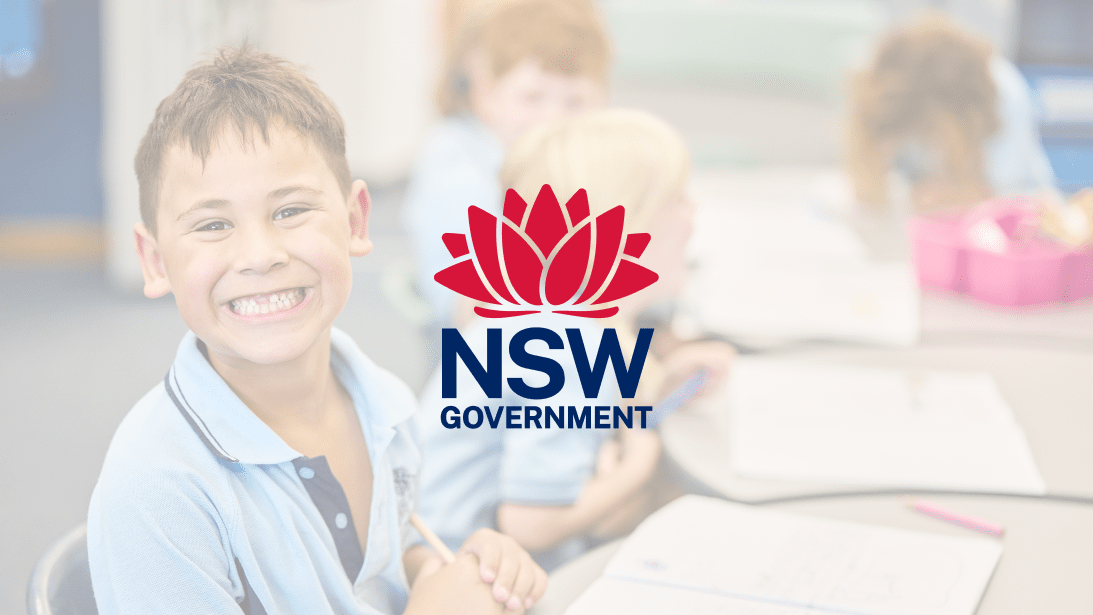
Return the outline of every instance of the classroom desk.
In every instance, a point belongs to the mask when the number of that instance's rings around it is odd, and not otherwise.
[[[920,329],[923,340],[954,339],[1002,338],[1016,342],[1069,347],[1079,346],[1093,350],[1093,300],[1015,308],[1006,308],[977,301],[965,296],[928,290],[922,292],[920,306]],[[844,212],[854,208],[847,204],[850,189],[844,174],[836,167],[788,167],[770,166],[747,169],[700,169],[695,172],[691,189],[701,209],[768,210],[806,209],[828,211],[830,216],[858,219]],[[885,253],[904,255],[896,259],[906,259],[905,232],[885,223],[882,231],[858,224],[857,231],[875,256]],[[718,240],[720,234],[696,229],[692,253],[700,267],[706,262],[719,263],[724,257],[725,243]],[[715,284],[698,276],[693,276],[703,287],[699,293],[683,293],[715,308],[730,300]],[[765,349],[796,341],[790,338],[753,340],[740,338],[744,343]],[[696,320],[688,328],[699,332],[729,334],[733,332],[717,330],[717,325]],[[704,310],[693,310],[700,315]]]
[[[1061,614],[1093,612],[1093,536],[1093,507],[1064,503],[993,497],[938,496],[928,498],[940,505],[1004,525],[1007,531],[1002,539],[1003,554],[976,613],[980,615],[1026,615],[1030,613]],[[898,496],[878,496],[805,501],[772,505],[779,510],[828,518],[958,536],[976,533],[908,510]],[[530,612],[534,615],[561,615],[565,609],[602,571],[622,542],[616,541],[589,552],[552,573],[547,594]]]
[[[826,364],[844,364],[913,369],[924,368],[985,371],[992,374],[1024,431],[1038,467],[1051,494],[1093,496],[1093,351],[1000,343],[985,338],[975,343],[926,342],[910,349],[882,349],[870,347],[825,346],[798,347],[763,355]],[[812,493],[862,489],[866,487],[750,478],[733,474],[728,446],[731,420],[727,388],[667,418],[660,427],[666,457],[692,484],[693,489],[748,502]]]
[[[983,303],[964,296],[927,291],[921,296],[921,332],[924,340],[943,339],[983,339],[1006,340],[1016,343],[1030,343],[1043,346],[1086,348],[1093,352],[1093,301],[1089,300],[1023,308],[1004,308]]]

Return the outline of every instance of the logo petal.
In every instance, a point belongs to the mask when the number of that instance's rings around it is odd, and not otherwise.
[[[558,243],[569,231],[562,209],[555,195],[549,185],[543,185],[528,215],[527,223],[524,228],[525,232],[543,255],[549,255]]]
[[[646,233],[633,233],[623,236],[625,209],[620,205],[591,219],[587,193],[582,188],[572,195],[563,208],[549,185],[544,184],[531,207],[513,190],[507,190],[502,217],[498,218],[476,206],[468,207],[469,234],[445,233],[441,239],[453,258],[461,260],[434,275],[434,280],[443,286],[486,305],[475,306],[474,312],[485,318],[504,318],[546,312],[590,318],[605,318],[618,314],[618,306],[603,306],[647,287],[657,281],[658,275],[635,262],[647,248],[651,237]]]
[[[599,215],[595,220],[596,232],[596,245],[592,271],[584,291],[577,303],[583,303],[599,291],[614,265],[619,253],[619,247],[622,239],[625,209],[620,205]]]
[[[647,247],[650,241],[651,237],[649,233],[633,233],[628,235],[623,249],[623,253],[634,258],[639,258]]]
[[[562,305],[574,297],[578,292],[587,272],[591,249],[591,223],[582,226],[566,240],[550,260],[544,282],[546,302],[551,305]]]
[[[474,312],[480,316],[487,318],[505,318],[524,315],[534,314],[539,312],[539,310],[513,310],[509,311],[505,310],[495,310],[478,306],[474,307]]]
[[[503,208],[503,217],[509,220],[518,227],[522,226],[525,211],[527,207],[526,203],[515,190],[509,189],[506,193]]]
[[[505,266],[509,279],[515,292],[525,301],[533,305],[542,305],[539,293],[539,286],[543,271],[543,264],[539,256],[520,234],[506,223],[502,227],[502,248],[504,252]]]
[[[516,303],[507,289],[501,271],[497,249],[496,234],[498,221],[495,216],[475,206],[471,206],[468,211],[468,216],[471,238],[475,251],[475,256],[488,284],[504,300],[510,303]]]
[[[568,315],[589,318],[606,318],[614,315],[618,313],[619,309],[617,306],[593,310],[556,310],[555,313],[564,315]]]
[[[443,233],[442,240],[445,246],[453,258],[461,258],[469,253],[469,249],[465,235],[457,233]]]
[[[659,278],[658,274],[644,267],[625,259],[621,259],[615,274],[603,294],[594,301],[593,305],[610,302],[628,296],[641,290],[656,282]]]
[[[466,297],[491,304],[499,304],[482,282],[474,265],[470,259],[465,259],[435,274],[434,280],[444,286]]]
[[[576,227],[584,220],[590,216],[590,210],[586,190],[582,188],[576,191],[566,204],[566,209],[569,216],[570,223],[572,227]]]

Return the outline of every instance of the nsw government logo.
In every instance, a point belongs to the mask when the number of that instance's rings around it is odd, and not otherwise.
[[[659,278],[657,274],[636,263],[650,241],[649,233],[631,233],[623,237],[625,209],[620,205],[591,218],[586,190],[580,188],[562,208],[550,185],[544,185],[531,207],[513,190],[507,191],[501,219],[475,206],[468,209],[470,243],[464,234],[446,233],[441,237],[451,256],[460,261],[435,274],[434,280],[461,295],[496,307],[475,306],[476,314],[489,318],[500,318],[547,312],[594,318],[614,316],[619,308],[609,304],[649,286]]]
[[[435,274],[434,281],[480,304],[473,309],[480,316],[493,319],[550,313],[594,319],[615,316],[620,310],[614,303],[655,283],[659,275],[637,263],[652,239],[648,233],[624,233],[625,209],[621,204],[592,218],[586,190],[579,190],[562,206],[549,185],[544,185],[531,206],[513,190],[506,193],[501,219],[473,205],[468,208],[469,235],[447,232],[441,239],[456,263]],[[510,335],[507,351],[513,365],[545,375],[546,383],[535,387],[520,377],[503,378],[502,329],[486,329],[484,365],[472,348],[478,340],[467,341],[456,328],[444,328],[441,343],[442,398],[456,399],[460,359],[485,396],[497,405],[446,406],[440,415],[443,426],[450,429],[483,427],[513,429],[592,428],[645,427],[650,406],[599,405],[600,388],[610,362],[622,398],[634,399],[654,330],[639,330],[627,361],[616,329],[593,326],[601,335],[593,358],[584,344],[589,324],[560,331],[533,325]],[[564,389],[567,371],[578,375],[584,399],[552,399]],[[502,403],[505,382],[513,397],[525,400],[550,400],[549,405],[510,405]],[[570,358],[548,352],[560,351],[568,345]],[[568,370],[558,361],[567,362],[572,358],[572,369]],[[540,342],[535,348],[527,348],[531,341]]]

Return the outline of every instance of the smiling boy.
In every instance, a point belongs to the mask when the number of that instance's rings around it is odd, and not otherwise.
[[[287,62],[249,49],[236,49],[193,69],[160,105],[136,156],[142,219],[133,229],[148,297],[172,294],[189,329],[164,382],[146,395],[123,420],[112,442],[89,508],[88,553],[99,613],[439,613],[523,610],[543,595],[546,576],[511,539],[493,532],[475,534],[450,565],[418,541],[409,523],[420,459],[408,421],[416,406],[405,384],[373,363],[332,323],[347,302],[352,282],[350,257],[369,254],[369,197],[363,181],[350,181],[341,117],[315,84]]]

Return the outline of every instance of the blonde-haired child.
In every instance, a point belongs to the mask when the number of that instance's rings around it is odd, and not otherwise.
[[[1039,138],[1035,110],[1027,84],[1013,65],[993,53],[989,45],[966,33],[940,13],[928,12],[904,27],[892,31],[880,43],[870,66],[852,79],[850,90],[850,114],[847,130],[847,167],[859,201],[879,206],[888,202],[890,171],[900,172],[909,182],[914,210],[925,211],[967,206],[993,194],[1029,193],[1053,186],[1053,173]]]
[[[588,548],[592,541],[627,530],[650,510],[654,474],[659,461],[660,441],[654,429],[620,429],[615,432],[580,429],[508,429],[502,420],[497,428],[449,429],[441,424],[440,410],[446,406],[521,405],[525,401],[507,390],[501,399],[487,399],[466,371],[459,372],[456,398],[442,399],[440,371],[426,387],[417,421],[429,462],[423,470],[420,495],[421,513],[451,545],[480,527],[495,527],[517,539],[548,569]],[[624,347],[633,348],[638,314],[677,293],[684,273],[684,249],[691,230],[692,207],[685,191],[690,159],[679,135],[660,120],[638,111],[611,110],[594,112],[534,129],[513,146],[501,174],[502,186],[514,189],[529,201],[548,183],[562,203],[580,188],[586,189],[592,217],[622,204],[626,211],[625,233],[651,231],[652,239],[639,262],[661,276],[656,284],[618,302],[619,313],[605,322],[554,314],[475,322],[464,330],[464,338],[481,358],[485,328],[501,328],[505,346],[515,332],[532,326],[581,329],[590,356],[595,356],[604,327],[615,328]],[[733,351],[723,344],[700,343],[684,345],[648,358],[635,398],[621,401],[608,376],[597,400],[585,398],[568,349],[548,350],[536,347],[535,353],[555,358],[567,373],[564,387],[543,404],[558,400],[581,405],[653,405],[692,374],[705,369],[709,376],[707,386],[715,386],[726,370]],[[506,360],[502,371],[506,377],[541,377]]]
[[[608,40],[595,5],[591,0],[449,0],[445,10],[445,60],[438,91],[438,106],[444,117],[429,138],[411,174],[403,220],[411,239],[416,262],[418,286],[435,322],[451,322],[456,296],[433,282],[432,276],[446,265],[448,256],[438,239],[442,233],[466,230],[466,208],[473,204],[493,213],[500,212],[501,192],[496,178],[507,146],[534,124],[596,108],[603,103],[609,59]]]

